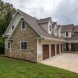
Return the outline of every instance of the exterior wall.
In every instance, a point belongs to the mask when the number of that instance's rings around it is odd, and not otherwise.
[[[37,62],[37,39],[36,41],[35,37],[39,37],[39,36],[26,22],[26,29],[25,30],[21,30],[21,22],[20,22],[17,28],[12,37],[13,41],[11,43],[11,49],[10,56],[8,57],[13,57],[14,58],[26,60],[34,62]],[[20,50],[20,41],[27,41],[28,45],[28,49],[26,50]]]
[[[8,31],[7,31],[6,35],[10,35],[12,33],[12,25],[14,25],[14,29],[16,27],[17,23],[19,20],[21,16],[18,12],[11,25],[11,26],[10,26]]]
[[[71,37],[71,32],[68,32],[68,37],[66,37],[66,32],[62,32],[62,36],[65,38],[67,38]]]
[[[44,24],[40,24],[40,26],[48,32],[48,23],[42,23]]]

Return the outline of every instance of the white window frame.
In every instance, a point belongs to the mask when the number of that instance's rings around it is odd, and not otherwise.
[[[26,24],[25,20],[22,20],[21,23],[21,30],[24,30],[26,29]],[[25,22],[25,28],[23,29],[22,26],[22,22]]]
[[[28,42],[26,41],[20,41],[20,50],[28,50]],[[21,42],[26,42],[27,44],[27,49],[21,49]]]
[[[8,44],[7,48],[10,49],[11,45],[10,47],[10,42],[8,42]]]
[[[12,27],[14,26],[13,24]],[[13,27],[12,30],[14,29]]]
[[[66,37],[70,36],[68,35],[70,34],[66,35]],[[68,33],[67,31],[66,33]]]
[[[49,25],[49,31],[51,31],[52,31],[52,25]],[[50,29],[51,29],[51,30],[50,30]]]

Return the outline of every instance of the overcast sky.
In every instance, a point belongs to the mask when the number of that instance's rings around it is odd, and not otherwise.
[[[41,18],[52,17],[53,22],[54,21],[57,21],[59,25],[60,24],[72,24],[72,23],[76,25],[77,23],[78,25],[78,0],[3,0],[4,2],[8,2],[12,4],[13,4],[13,6],[17,9],[19,9],[35,17],[39,19]]]

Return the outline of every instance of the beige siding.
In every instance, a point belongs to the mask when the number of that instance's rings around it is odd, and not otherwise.
[[[42,23],[44,24],[40,24],[40,26],[48,32],[48,23]]]
[[[62,32],[62,36],[65,38],[67,38],[71,37],[71,32],[68,32],[68,37],[66,37],[66,32]]]
[[[10,35],[12,32],[12,25],[14,25],[14,29],[15,28],[21,16],[18,12],[17,14],[10,26],[6,34],[6,35]]]

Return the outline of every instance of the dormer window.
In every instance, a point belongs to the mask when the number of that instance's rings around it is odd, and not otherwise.
[[[68,32],[66,32],[66,37],[68,37]]]
[[[12,25],[12,31],[14,29],[14,25]]]
[[[23,21],[21,23],[21,29],[24,30],[26,29],[26,23],[27,22]]]
[[[49,31],[51,31],[52,30],[52,26],[50,24],[49,26]]]

